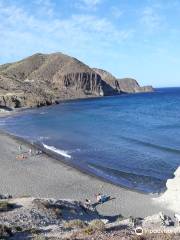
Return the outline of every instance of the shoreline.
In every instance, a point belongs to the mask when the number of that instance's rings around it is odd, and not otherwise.
[[[80,98],[64,99],[59,99],[55,102],[51,104],[47,105],[37,106],[27,107],[23,107],[8,109],[5,108],[7,107],[0,107],[0,118],[1,118],[9,116],[20,113],[25,111],[46,108],[61,104],[65,103],[74,102],[82,101],[97,100],[119,97],[131,96],[135,95],[150,94],[157,92],[155,91],[151,92],[143,92],[125,93],[117,94],[113,95],[101,96],[88,96]]]
[[[61,162],[66,165],[72,167],[78,171],[79,171],[84,174],[88,174],[89,176],[94,177],[104,182],[106,182],[125,189],[128,190],[135,192],[144,194],[149,195],[155,198],[160,196],[164,192],[160,191],[155,193],[148,192],[142,191],[144,190],[132,189],[132,188],[121,185],[121,183],[116,182],[107,178],[102,175],[98,175],[89,169],[85,167],[76,165],[72,162],[69,162],[64,159],[59,155],[52,151],[48,150],[40,144],[33,142],[31,142],[22,137],[17,136],[0,129],[0,133],[6,134],[16,140],[18,140],[22,142],[23,143],[29,144],[34,147],[37,148],[42,151],[50,157],[57,161]],[[83,101],[90,101],[99,100],[99,101],[105,98],[110,98],[130,96],[136,95],[149,94],[148,92],[138,92],[136,93],[125,93],[117,95],[109,96],[98,97],[96,96],[84,98],[71,99],[63,100],[63,99],[58,101],[58,103],[54,103],[50,105],[41,106],[37,107],[28,107],[16,108],[12,110],[8,110],[5,112],[0,112],[0,119],[3,118],[10,117],[27,111],[31,111],[36,110],[40,108],[41,109],[52,107],[56,105],[65,103]],[[151,93],[155,93],[155,91],[153,92],[149,92]]]
[[[30,146],[36,149],[38,146],[32,145],[26,141],[1,131],[0,134],[0,149],[1,153],[0,160],[1,167],[0,172],[0,193],[4,194],[8,193],[16,196],[29,195],[39,197],[49,197],[63,199],[74,199],[83,201],[87,198],[93,202],[95,199],[95,195],[99,192],[115,197],[115,200],[109,202],[98,207],[98,211],[102,214],[112,216],[120,214],[127,216],[135,216],[142,217],[154,214],[158,212],[162,211],[172,216],[172,212],[159,206],[153,201],[154,195],[146,194],[141,193],[120,187],[93,176],[88,175],[61,161],[58,161],[47,154],[42,154],[38,156],[33,156],[21,161],[16,159],[19,144],[23,145],[24,150],[28,151]]]
[[[91,177],[101,181],[105,183],[111,184],[115,186],[119,187],[126,190],[141,194],[149,196],[155,199],[161,196],[164,192],[156,193],[151,193],[145,192],[135,189],[130,188],[114,182],[102,176],[95,174],[94,173],[89,171],[84,168],[80,167],[72,162],[69,162],[65,160],[63,156],[45,148],[41,145],[37,143],[31,142],[27,140],[22,137],[17,136],[2,130],[0,130],[0,138],[2,134],[13,139],[16,141],[20,142],[22,144],[26,145],[30,148],[33,148],[39,150],[53,161],[55,161],[60,164],[64,164],[65,166],[73,168],[81,174],[87,175]]]
[[[54,152],[47,149],[40,144],[33,142],[29,141],[24,138],[5,131],[5,130],[0,129],[0,137],[2,133],[3,134],[8,136],[12,138],[16,141],[17,140],[24,144],[28,145],[34,148],[36,148],[40,150],[50,158],[54,160],[64,164],[75,169],[81,173],[90,176],[106,183],[108,183],[124,189],[142,194],[148,195],[154,198],[159,197],[163,192],[154,193],[150,193],[128,187],[121,185],[121,183],[117,183],[108,179],[102,175],[98,175],[95,173],[91,172],[88,168],[80,166],[71,162],[66,161],[61,155],[57,154]],[[124,96],[138,94],[145,94],[143,93],[128,93],[124,94],[111,96],[97,97],[85,98],[73,99],[65,100],[61,100],[57,103],[47,106],[34,107],[30,108],[27,107],[19,108],[3,112],[0,112],[0,119],[13,116],[17,114],[23,113],[26,111],[36,110],[39,108],[46,108],[57,105],[58,104],[64,103],[81,101],[92,100],[100,100],[105,97],[106,98],[113,98],[119,96]]]

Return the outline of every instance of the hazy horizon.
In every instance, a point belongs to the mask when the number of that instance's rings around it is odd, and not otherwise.
[[[0,59],[0,64],[17,61],[34,54],[38,52],[46,53],[61,52],[77,58],[91,67],[101,68],[110,72],[115,76],[120,78],[127,77],[135,78],[142,85],[152,85],[155,87],[176,87],[180,86],[180,74],[179,70],[180,62],[179,56],[180,52],[180,48],[177,44],[180,38],[180,28],[178,24],[180,19],[180,1],[174,0],[165,2],[162,0],[145,0],[141,2],[137,0],[131,1],[120,0],[118,1],[114,0],[110,1],[106,0],[69,0],[68,5],[66,0],[33,0],[30,2],[23,0],[0,0],[0,18],[1,22],[0,31],[1,36],[0,41],[1,46]]]

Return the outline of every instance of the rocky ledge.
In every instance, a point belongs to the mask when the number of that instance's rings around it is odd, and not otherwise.
[[[113,217],[103,216],[98,213],[95,206],[88,206],[81,202],[72,200],[60,200],[45,198],[34,198],[26,196],[18,198],[13,198],[9,195],[0,195],[0,239],[78,239],[110,239],[115,240],[122,239],[126,240],[135,239],[163,239],[172,239],[176,240],[180,239],[180,226],[173,220],[169,217],[161,213],[144,218],[132,218],[134,217],[125,218],[120,215]],[[142,237],[138,238],[138,235]]]
[[[34,55],[17,62],[1,65],[0,66],[0,107],[5,107],[13,109],[16,108],[42,106],[57,103],[61,100],[106,96],[124,93],[146,92],[153,91],[153,87],[140,87],[136,80],[132,79],[117,79],[109,73],[103,70],[97,69],[93,69],[77,59],[61,53],[45,54],[38,53]]]

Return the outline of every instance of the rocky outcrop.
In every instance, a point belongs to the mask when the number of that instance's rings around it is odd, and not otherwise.
[[[162,205],[163,205],[173,211],[179,214],[180,212],[180,167],[175,171],[174,176],[174,178],[167,180],[167,181],[166,185],[167,189],[164,194],[163,194],[159,197],[154,199],[154,201]]]
[[[122,79],[117,79],[116,84],[116,86],[118,90],[119,91],[127,93],[135,93],[148,92],[152,92],[153,90],[152,86],[145,86],[141,87],[135,79],[129,78],[126,78]]]
[[[125,218],[116,216],[116,217],[101,216],[94,206],[88,206],[82,202],[71,200],[59,200],[51,198],[36,198],[30,197],[14,198],[2,195],[2,200],[0,200],[0,239],[58,239],[88,239],[86,240],[95,239],[125,239],[129,240],[134,238],[136,233],[145,234],[147,239],[157,239],[147,235],[149,233],[161,233],[172,232],[174,239],[169,236],[162,235],[166,238],[157,238],[160,239],[172,239],[176,240],[179,239],[177,234],[180,230],[180,227],[168,216],[163,214],[162,212],[145,218],[132,218],[134,217]]]
[[[39,53],[17,62],[5,64],[0,66],[0,107],[7,107],[14,108],[27,107],[42,106],[56,103],[61,100],[92,97],[97,97],[118,94],[122,92],[133,92],[148,91],[148,88],[134,87],[134,82],[127,80],[122,81],[117,79],[108,72],[98,69],[93,69],[81,62],[77,59],[60,53],[46,54]]]
[[[94,72],[95,71],[100,75],[102,79],[108,83],[116,92],[121,93],[134,93],[147,92],[151,92],[153,91],[153,87],[151,86],[145,86],[141,87],[135,79],[129,78],[125,78],[119,79],[114,76],[110,73],[104,70],[100,69],[94,68]]]

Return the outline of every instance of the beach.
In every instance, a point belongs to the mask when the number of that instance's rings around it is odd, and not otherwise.
[[[43,153],[39,155],[31,156],[28,153],[29,149],[33,147],[26,143],[16,139],[2,132],[0,135],[0,193],[5,194],[11,194],[16,197],[26,196],[55,198],[60,199],[71,199],[83,201],[89,198],[93,203],[95,200],[95,194],[100,193],[109,195],[115,199],[112,200],[104,204],[98,206],[99,213],[105,216],[115,216],[120,215],[127,216],[142,217],[154,214],[161,211],[168,214],[172,214],[167,210],[160,207],[162,206],[156,205],[152,198],[155,196],[140,193],[132,191],[116,186],[80,172],[80,171],[68,166],[61,162],[50,157]],[[19,154],[19,146],[22,145],[22,152],[25,152],[27,159],[20,160],[15,157]]]

